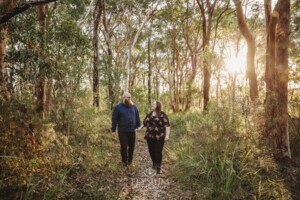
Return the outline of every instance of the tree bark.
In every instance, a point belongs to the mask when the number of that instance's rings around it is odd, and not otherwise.
[[[255,40],[253,36],[247,26],[243,12],[242,5],[240,0],[233,0],[236,8],[237,20],[238,18],[238,24],[239,28],[247,43],[248,50],[247,53],[247,77],[249,78],[250,96],[251,100],[254,102],[258,95],[258,91],[257,78],[255,70],[255,55],[256,47]]]
[[[0,73],[0,96],[4,98],[6,100],[8,100],[9,95],[8,92],[8,86],[7,71],[5,58],[6,56],[7,40],[8,26],[5,24],[0,27],[1,34],[0,37],[0,65],[1,69]]]
[[[266,92],[265,113],[265,117],[266,119],[265,124],[265,128],[267,136],[271,136],[270,135],[274,136],[276,134],[277,126],[277,121],[276,123],[278,112],[278,108],[276,88],[275,66],[276,64],[276,28],[277,22],[279,15],[277,11],[274,11],[272,15],[270,15],[270,18],[268,24],[266,24],[268,37],[267,35],[267,37],[268,41],[267,41],[266,72],[265,74],[266,78]]]
[[[275,157],[279,159],[286,158],[291,158],[291,157],[288,128],[288,109],[287,111],[288,103],[288,50],[289,42],[290,20],[290,0],[278,0],[277,5],[279,15],[279,19],[276,34],[276,72],[277,88],[278,112],[277,121],[278,129],[277,133],[275,137]]]
[[[268,95],[268,91],[270,90],[269,86],[270,82],[269,71],[270,66],[269,62],[270,52],[269,53],[270,45],[270,27],[269,27],[271,19],[271,0],[264,0],[265,19],[266,31],[267,36],[266,47],[266,56],[265,73],[266,91],[266,99]]]
[[[202,0],[197,0],[197,3],[201,13],[202,21],[202,26],[203,36],[202,43],[203,53],[204,53],[209,50],[210,44],[211,35],[212,27],[212,18],[214,15],[217,0],[214,0],[211,4],[209,0],[206,1],[206,6],[204,1]],[[204,55],[203,64],[203,74],[204,78],[203,85],[203,97],[204,111],[208,110],[209,96],[210,84],[211,72],[210,65],[207,57],[205,56]]]
[[[53,85],[53,78],[51,78],[53,77],[49,78],[47,86],[46,97],[45,107],[46,111],[46,117],[48,117],[50,115],[51,107],[52,91]]]
[[[114,83],[113,76],[113,54],[111,42],[111,38],[112,34],[110,28],[110,20],[107,20],[106,16],[106,12],[105,1],[103,3],[103,20],[104,32],[104,36],[107,47],[107,56],[106,69],[108,77],[108,92],[109,106],[111,110],[112,110],[115,103],[115,97],[114,86],[118,84]]]
[[[152,77],[152,73],[151,58],[151,25],[150,28],[148,39],[148,104],[151,105],[151,92],[152,88],[151,83]]]
[[[37,111],[40,115],[41,118],[44,119],[45,105],[45,96],[47,78],[46,78],[44,62],[41,61],[44,60],[45,55],[46,37],[45,39],[46,29],[46,5],[40,5],[38,11],[38,19],[40,31],[40,49],[39,55],[40,59],[39,64],[39,70],[37,84]]]
[[[10,98],[8,79],[7,72],[7,67],[5,59],[6,55],[7,44],[8,30],[8,26],[7,24],[3,24],[1,25],[0,26],[0,96],[5,100],[9,100]],[[0,11],[3,12],[11,12],[12,9],[15,3],[14,1],[10,0],[9,1],[3,2],[1,3],[1,7]]]
[[[99,28],[100,20],[102,12],[102,0],[98,0],[96,3],[93,14],[93,24],[94,22],[93,31],[93,47],[94,51],[93,60],[93,106],[98,107],[99,107],[100,98],[99,95],[99,50],[99,44],[98,40],[99,34]]]

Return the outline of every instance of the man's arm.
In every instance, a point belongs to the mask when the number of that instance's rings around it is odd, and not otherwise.
[[[115,107],[112,114],[112,128],[111,129],[112,133],[115,133],[116,131],[118,116],[118,111],[117,107]]]
[[[135,105],[136,111],[135,110],[136,118],[136,128],[139,128],[141,125],[140,119],[139,112],[136,106]]]

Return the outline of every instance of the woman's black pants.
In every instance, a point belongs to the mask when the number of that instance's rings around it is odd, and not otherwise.
[[[120,148],[122,163],[125,165],[132,163],[133,158],[133,154],[135,145],[135,141],[136,133],[134,132],[130,132],[120,133],[120,132],[118,133],[120,144]]]
[[[153,166],[155,166],[160,167],[162,162],[162,152],[165,140],[157,140],[148,138],[147,140],[148,148],[153,164]]]

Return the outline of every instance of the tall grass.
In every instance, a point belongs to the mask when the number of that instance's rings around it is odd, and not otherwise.
[[[167,152],[168,157],[174,164],[171,173],[174,177],[184,183],[187,187],[195,192],[195,198],[206,199],[248,199],[252,198],[263,199],[289,197],[289,193],[284,185],[277,175],[279,170],[277,165],[270,157],[265,147],[259,145],[259,133],[252,133],[246,132],[243,128],[243,115],[239,113],[232,114],[228,108],[220,107],[214,105],[209,108],[208,113],[193,112],[171,115],[172,129],[171,144]],[[247,130],[254,130],[248,127]],[[251,138],[248,134],[252,134]],[[200,193],[194,191],[202,191]]]
[[[0,151],[1,155],[0,160],[0,199],[48,199],[65,199],[79,197],[82,199],[110,199],[117,194],[118,189],[113,182],[107,182],[105,177],[111,174],[118,173],[120,169],[117,167],[119,155],[115,150],[116,142],[116,138],[112,138],[109,130],[110,126],[110,111],[103,111],[96,109],[90,104],[85,102],[92,102],[90,98],[91,94],[84,93],[77,97],[69,107],[61,107],[57,112],[53,110],[52,114],[45,120],[41,120],[36,114],[30,100],[26,101],[14,100],[7,105],[1,105],[0,122]],[[98,190],[110,186],[113,190]]]

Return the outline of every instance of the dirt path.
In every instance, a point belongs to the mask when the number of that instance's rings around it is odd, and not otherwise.
[[[119,194],[119,199],[145,200],[168,199],[190,199],[180,188],[178,184],[167,175],[167,170],[169,166],[163,162],[162,173],[158,175],[152,167],[152,163],[148,151],[146,141],[144,141],[142,134],[137,134],[137,138],[134,156],[133,166],[130,166],[129,169],[125,170],[121,176],[118,180],[119,184],[122,184],[122,188]]]

